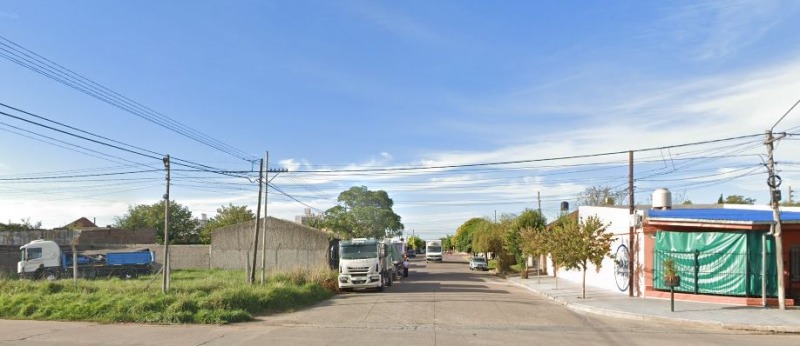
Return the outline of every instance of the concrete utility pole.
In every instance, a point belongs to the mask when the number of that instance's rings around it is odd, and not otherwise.
[[[537,209],[541,215],[541,198],[540,193],[541,192],[537,191],[537,195],[538,209]]]
[[[165,214],[164,237],[164,255],[162,272],[163,276],[162,288],[162,292],[165,293],[169,290],[170,280],[170,272],[169,268],[170,264],[169,259],[169,210],[170,198],[169,194],[170,186],[170,156],[168,154],[162,159],[166,170],[166,192],[163,197],[165,204]]]
[[[248,278],[248,282],[252,285],[255,281],[255,273],[257,269],[257,258],[259,243],[260,222],[261,218],[261,206],[262,184],[264,181],[264,160],[262,159],[258,161],[260,162],[258,185],[259,186],[258,193],[258,197],[255,227],[254,234],[254,246],[252,264],[250,274]]]
[[[779,307],[781,310],[785,310],[785,291],[783,254],[780,212],[780,207],[779,203],[781,198],[779,187],[781,183],[781,178],[775,174],[775,166],[773,154],[774,148],[774,142],[783,138],[784,134],[777,138],[774,137],[771,129],[766,132],[766,142],[768,157],[768,169],[769,175],[767,183],[770,189],[771,205],[773,210],[774,226],[774,232],[777,272],[777,279]]]
[[[268,200],[269,182],[269,178],[268,173],[270,172],[269,167],[269,153],[270,152],[266,151],[264,161],[265,165],[265,180],[263,181],[265,190],[264,197],[264,234],[262,237],[262,259],[260,280],[260,284],[265,285],[266,275],[266,238],[268,219]]]
[[[634,189],[633,151],[629,151],[629,213],[631,216],[631,225],[629,229],[629,246],[628,250],[629,278],[629,283],[628,291],[630,297],[634,297],[634,283],[635,263],[634,250],[635,224]]]
[[[265,151],[264,168],[265,175],[264,184],[264,234],[262,237],[262,257],[261,280],[261,284],[264,284],[266,279],[266,234],[271,223],[268,217],[268,203],[269,185],[273,179],[274,179],[281,173],[289,172],[286,168],[271,169],[269,167],[269,152]],[[270,180],[269,173],[276,173]],[[276,248],[276,260],[277,256],[278,248],[280,244]],[[276,264],[277,266],[277,259]]]

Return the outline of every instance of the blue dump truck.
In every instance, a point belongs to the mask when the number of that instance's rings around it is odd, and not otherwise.
[[[138,276],[152,273],[155,262],[155,253],[148,249],[133,251],[100,252],[92,254],[79,254],[75,256],[68,252],[62,252],[60,247],[55,242],[46,240],[35,240],[20,247],[22,259],[18,262],[17,269],[18,276],[24,278],[54,280],[63,277],[72,277],[74,272],[74,257],[77,257],[78,277],[89,279],[100,277],[118,277],[122,279],[131,279]]]

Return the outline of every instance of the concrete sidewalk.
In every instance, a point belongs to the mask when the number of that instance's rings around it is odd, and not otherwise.
[[[625,294],[586,285],[586,299],[581,299],[581,284],[562,279],[558,280],[556,289],[556,279],[548,276],[537,277],[532,275],[528,280],[515,277],[507,279],[512,283],[549,298],[568,307],[572,310],[620,318],[625,318],[648,321],[721,327],[725,329],[785,333],[800,333],[800,310],[796,307],[788,307],[783,311],[776,308],[750,307],[746,306],[682,301],[675,301],[675,312],[670,312],[670,299],[644,298],[632,298]]]

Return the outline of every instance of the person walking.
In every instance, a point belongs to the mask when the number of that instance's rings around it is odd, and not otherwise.
[[[409,260],[407,255],[404,256],[403,265],[403,276],[404,278],[408,277],[408,274]]]

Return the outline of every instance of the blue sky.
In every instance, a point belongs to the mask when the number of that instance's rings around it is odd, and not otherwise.
[[[800,4],[790,1],[539,2],[385,1],[219,1],[125,2],[86,1],[80,2],[0,2],[0,35],[229,146],[258,157],[269,149],[271,166],[305,170],[423,167],[551,158],[641,149],[763,133],[800,97],[800,45],[796,18]],[[291,173],[279,175],[272,183],[306,204],[322,211],[334,205],[337,193],[357,184],[388,191],[407,228],[426,238],[452,233],[468,217],[510,213],[536,207],[536,192],[542,193],[542,209],[552,219],[561,200],[574,201],[578,192],[591,185],[625,187],[627,154],[579,159],[472,168],[373,173]],[[160,127],[0,57],[0,102],[95,133],[157,152],[229,170],[250,170],[251,164]],[[748,138],[736,141],[637,153],[637,203],[648,203],[650,190],[671,187],[675,195],[696,203],[715,202],[720,193],[739,194],[767,203],[762,138]],[[156,202],[163,192],[163,173],[129,175],[130,180],[22,182],[18,180],[0,181],[0,221],[30,219],[55,228],[84,215],[109,225],[132,204]],[[117,159],[101,159],[19,136],[0,126],[0,179],[80,173],[131,171]],[[227,203],[255,205],[256,186],[242,179],[179,172],[171,195],[199,216]],[[800,161],[793,139],[780,142],[776,153],[785,185],[792,185],[794,162]],[[273,191],[269,215],[292,219],[306,207]],[[158,168],[162,163],[71,139],[104,153]],[[792,112],[775,130],[798,130],[800,117]],[[41,134],[57,135],[5,118],[0,121]]]

